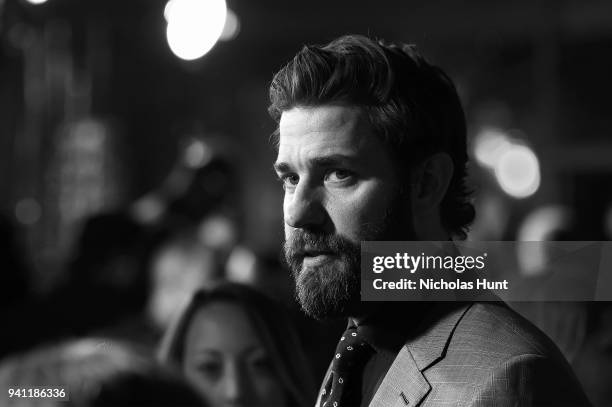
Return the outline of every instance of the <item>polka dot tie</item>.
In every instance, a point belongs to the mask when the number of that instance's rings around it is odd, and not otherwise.
[[[345,331],[338,344],[332,364],[332,371],[321,396],[322,407],[347,407],[359,406],[361,399],[361,379],[365,364],[374,351],[372,347],[365,342],[354,326]]]

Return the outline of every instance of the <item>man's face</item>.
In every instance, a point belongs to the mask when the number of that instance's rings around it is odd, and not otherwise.
[[[389,152],[374,133],[360,108],[335,105],[324,105],[316,107],[296,107],[283,113],[279,124],[280,138],[278,157],[274,167],[284,186],[285,257],[296,280],[297,294],[304,310],[315,318],[355,315],[359,311],[360,295],[360,242],[364,240],[396,240],[413,237],[407,199],[400,191],[400,181],[395,173]]]

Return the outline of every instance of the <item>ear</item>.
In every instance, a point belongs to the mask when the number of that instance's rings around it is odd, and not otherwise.
[[[448,154],[443,152],[439,152],[428,157],[412,174],[413,178],[412,183],[413,187],[412,196],[414,213],[425,213],[434,210],[438,211],[441,203],[445,195],[454,171],[454,166],[452,160]]]

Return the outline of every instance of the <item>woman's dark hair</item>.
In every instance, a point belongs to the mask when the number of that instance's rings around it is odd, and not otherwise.
[[[324,104],[338,103],[359,106],[366,112],[371,126],[395,156],[396,168],[406,175],[417,164],[433,153],[442,152],[448,153],[454,163],[454,172],[446,194],[441,204],[440,214],[443,225],[451,234],[465,239],[467,228],[476,215],[469,199],[470,192],[466,186],[465,180],[467,171],[466,125],[463,110],[456,90],[451,80],[440,68],[427,62],[417,51],[413,45],[378,42],[363,36],[349,35],[339,38],[324,46],[306,46],[273,77],[269,92],[270,100],[269,113],[278,122],[283,112],[297,106],[318,106]]]
[[[207,407],[206,403],[181,375],[158,363],[150,353],[128,344],[102,338],[86,338],[43,347],[22,355],[13,356],[0,364],[0,387],[32,387],[44,389],[54,388],[53,394],[62,397],[60,390],[64,390],[64,399],[37,398],[31,399],[13,400],[15,406],[52,406],[105,407],[109,406],[154,407],[171,407],[178,406]]]
[[[238,305],[245,313],[266,350],[271,360],[279,379],[283,385],[289,398],[290,405],[303,406],[311,406],[315,397],[316,390],[309,363],[304,354],[296,331],[287,313],[280,304],[254,289],[246,285],[234,283],[223,283],[213,287],[201,289],[195,293],[191,300],[179,317],[164,335],[158,354],[159,359],[164,363],[178,367],[182,365],[187,332],[196,313],[204,307],[212,303],[221,302],[226,302]]]

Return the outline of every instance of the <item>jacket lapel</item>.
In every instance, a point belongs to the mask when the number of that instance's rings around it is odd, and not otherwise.
[[[372,407],[405,406],[417,406],[431,390],[431,386],[422,372],[437,361],[443,358],[453,331],[471,304],[440,303],[425,319],[415,335],[409,338],[398,354],[368,406]]]
[[[431,389],[431,387],[419,369],[416,362],[408,348],[405,346],[401,349],[374,396],[369,406],[372,407],[413,406],[418,405]]]

